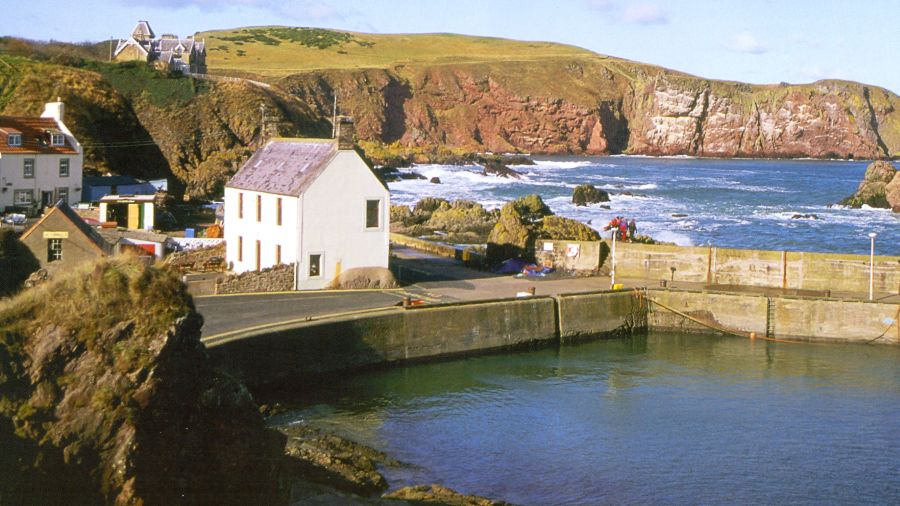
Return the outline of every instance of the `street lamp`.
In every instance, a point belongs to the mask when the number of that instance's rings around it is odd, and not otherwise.
[[[617,230],[614,230],[612,237],[611,260],[611,285],[610,289],[614,288],[616,283],[615,282],[616,256],[616,240]]]
[[[874,292],[874,240],[877,235],[874,231],[868,234],[871,241],[870,260],[870,268],[869,291],[869,301],[873,300]]]

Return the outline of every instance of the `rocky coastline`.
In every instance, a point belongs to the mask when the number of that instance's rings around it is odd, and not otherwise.
[[[863,179],[854,194],[842,200],[839,204],[851,207],[858,208],[864,205],[876,208],[886,208],[900,214],[900,173],[891,162],[884,160],[878,160],[868,166]]]

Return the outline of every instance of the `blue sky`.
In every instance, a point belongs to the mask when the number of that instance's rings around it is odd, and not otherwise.
[[[900,26],[900,4],[894,0],[776,0],[555,0],[533,1],[487,0],[149,0],[138,3],[124,0],[33,0],[17,2],[13,14],[7,8],[0,19],[0,34],[69,41],[100,40],[126,36],[138,19],[147,19],[157,33],[171,32],[183,35],[210,29],[272,24],[325,27],[376,33],[445,32],[561,42],[576,45],[601,53],[659,65],[705,77],[756,83],[807,82],[825,78],[854,80],[900,92]],[[0,0],[7,7],[16,0]]]

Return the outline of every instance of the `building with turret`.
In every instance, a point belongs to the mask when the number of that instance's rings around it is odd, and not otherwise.
[[[138,61],[153,62],[159,69],[167,71],[179,71],[186,74],[206,73],[206,59],[205,41],[197,41],[190,37],[182,39],[173,34],[163,34],[158,39],[147,21],[139,21],[134,28],[129,38],[125,40],[120,40],[113,55],[114,61]]]

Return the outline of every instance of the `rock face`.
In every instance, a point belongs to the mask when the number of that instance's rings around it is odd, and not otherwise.
[[[875,161],[867,167],[863,180],[854,194],[840,202],[840,204],[855,207],[867,206],[880,208],[891,208],[896,212],[900,212],[900,174],[889,161]]]
[[[280,502],[271,493],[276,487],[272,455],[281,454],[281,440],[269,435],[249,393],[243,386],[214,368],[199,337],[202,320],[176,275],[128,261],[98,264],[92,271],[77,273],[37,287],[0,306],[0,325],[4,330],[0,348],[0,497],[11,504],[243,504]]]
[[[412,502],[416,504],[431,504],[449,506],[509,506],[509,503],[472,495],[465,495],[448,488],[435,484],[430,485],[422,485],[405,487],[385,495],[383,497],[391,499],[400,499]]]
[[[606,191],[598,189],[589,183],[584,185],[578,185],[573,191],[572,202],[577,206],[586,206],[594,203],[607,202],[610,200],[609,195]]]

